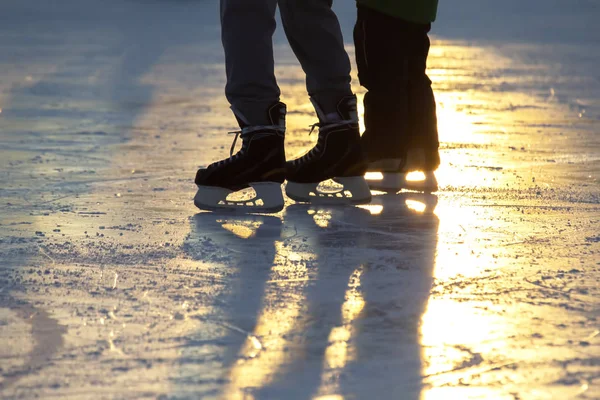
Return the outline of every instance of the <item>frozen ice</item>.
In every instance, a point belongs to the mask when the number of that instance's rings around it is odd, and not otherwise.
[[[440,189],[435,195],[405,192],[393,195],[374,192],[373,203],[361,207],[307,206],[286,199],[284,211],[269,216],[198,212],[193,205],[195,169],[227,155],[234,119],[222,92],[225,80],[216,0],[1,0],[0,5],[0,344],[0,398],[323,399],[535,399],[600,398],[600,289],[600,188],[600,36],[598,4],[592,0],[441,1],[438,21],[433,24],[429,68],[438,104],[442,164],[437,173]],[[289,110],[286,144],[290,159],[317,141],[306,129],[316,118],[305,90],[303,74],[279,28],[275,40],[278,79]],[[350,56],[354,2],[336,1]],[[364,93],[353,72],[353,85],[361,99]]]

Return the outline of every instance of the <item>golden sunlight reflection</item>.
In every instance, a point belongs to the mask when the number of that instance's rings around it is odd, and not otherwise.
[[[284,303],[270,299],[267,289],[260,313],[257,318],[256,327],[248,336],[238,355],[238,359],[229,372],[229,383],[223,392],[222,398],[230,400],[238,400],[253,399],[246,393],[245,388],[259,388],[269,384],[275,375],[286,363],[287,345],[286,337],[292,332],[297,329],[296,322],[301,313],[304,302],[302,298],[296,298]],[[300,263],[289,264],[287,260],[299,258],[293,256],[292,252],[280,242],[276,242],[276,258],[269,282],[279,280],[283,278],[294,278],[307,273],[305,266]]]
[[[312,214],[314,221],[316,225],[322,228],[326,228],[329,226],[332,215],[330,210],[324,210],[318,209],[320,210],[309,210],[309,214]]]
[[[332,395],[326,395],[315,397],[314,400],[344,400],[344,398],[342,395],[334,394]]]
[[[422,213],[426,210],[427,206],[425,203],[419,201],[408,199],[406,201],[406,205],[409,209],[414,211],[418,213]]]
[[[262,221],[235,221],[235,223],[221,220],[216,221],[222,224],[222,227],[238,237],[244,239],[248,239],[254,236],[259,228],[262,224]]]
[[[350,328],[353,321],[363,309],[365,304],[363,297],[359,290],[362,271],[362,267],[354,271],[349,280],[348,287],[342,307],[342,326],[333,328],[329,336],[329,341],[330,345],[327,349],[325,356],[325,361],[329,368],[343,368],[347,361],[347,348],[351,333]]]
[[[442,150],[441,154],[442,162],[435,174],[441,186],[476,186],[489,185],[496,175],[492,176],[487,168],[493,168],[499,166],[499,161],[495,159],[497,153],[492,153],[482,159],[479,151],[476,157],[471,148],[483,148],[499,141],[498,135],[492,135],[486,132],[481,132],[477,130],[480,125],[481,116],[472,113],[468,105],[476,104],[478,109],[487,106],[484,99],[478,99],[475,93],[467,91],[438,91],[436,95],[439,138]],[[420,180],[424,178],[408,175],[407,179]],[[448,79],[448,75],[437,76],[438,80]],[[487,125],[487,129],[501,130],[501,128]],[[444,151],[444,148],[452,149],[452,151]]]
[[[504,400],[514,400],[515,398],[514,394],[500,393],[496,388],[476,387],[470,387],[468,393],[468,397],[465,397],[465,387],[453,387],[449,386],[447,387],[438,387],[429,389],[423,392],[420,400],[437,400],[460,399],[481,399]],[[543,397],[535,397],[540,399]]]
[[[468,113],[465,105],[478,103],[469,92],[459,91],[456,92],[438,91],[435,94],[438,107],[437,110],[438,129],[441,142],[449,142],[472,143],[485,144],[488,140],[485,135],[478,135],[476,129],[476,117]]]
[[[357,207],[367,210],[372,215],[380,215],[383,210],[383,205],[372,204],[368,204],[366,205],[358,205]]]
[[[407,173],[406,178],[407,181],[420,181],[425,179],[425,174],[421,171],[414,171]]]
[[[357,98],[357,109],[358,115],[362,118],[359,118],[359,128],[361,133],[365,132],[364,115],[364,105],[363,101],[364,97],[364,93],[358,93],[356,94]]]
[[[481,47],[460,45],[437,39],[431,47],[428,60],[428,73],[433,83],[437,106],[437,116],[439,136],[442,150],[442,163],[436,174],[441,187],[448,186],[465,186],[472,187],[505,185],[510,176],[496,173],[506,167],[506,161],[498,151],[487,151],[488,146],[506,145],[507,149],[511,144],[509,132],[515,125],[515,121],[531,120],[536,112],[529,107],[513,107],[519,104],[528,105],[536,102],[529,95],[509,92],[500,95],[488,89],[476,90],[483,85],[496,86],[501,83],[493,79],[483,83],[478,73],[472,71],[484,70],[490,65],[494,65],[498,68],[511,65],[512,60],[494,51]]]
[[[438,234],[439,238],[436,254],[435,269],[435,278],[439,280],[445,280],[460,274],[464,277],[471,277],[479,275],[485,270],[497,267],[498,260],[494,257],[494,253],[482,247],[480,228],[481,224],[488,224],[489,220],[483,220],[480,214],[476,213],[472,207],[462,207],[459,200],[440,201],[435,210],[439,220]]]
[[[486,346],[501,347],[506,345],[502,339],[506,334],[506,323],[501,316],[490,313],[483,305],[469,302],[458,302],[452,299],[441,299],[431,298],[421,321],[421,344],[423,348],[424,366],[423,376],[430,376],[453,370],[458,367],[467,363],[472,358],[474,353]],[[474,349],[471,345],[479,347]]]
[[[352,361],[349,355],[349,342],[351,338],[352,330],[352,324],[365,306],[365,301],[360,291],[361,277],[364,268],[361,266],[352,273],[349,279],[348,286],[341,309],[341,325],[333,328],[330,333],[328,339],[329,344],[325,352],[323,370],[319,394],[336,389],[330,383],[335,380],[331,378],[330,374],[336,374],[335,370],[343,369],[349,361]],[[318,398],[328,398],[326,395]]]

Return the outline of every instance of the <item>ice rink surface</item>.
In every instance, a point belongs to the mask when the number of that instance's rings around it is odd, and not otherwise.
[[[63,399],[408,399],[600,399],[600,77],[600,3],[594,0],[442,1],[428,65],[437,98],[442,162],[437,174],[441,191],[429,196],[407,193],[375,196],[372,204],[364,207],[310,207],[287,200],[285,210],[275,215],[245,216],[197,212],[192,203],[195,169],[228,155],[234,121],[223,95],[224,71],[215,0],[1,0],[0,9],[0,397],[4,399],[52,398]],[[316,118],[304,89],[304,76],[280,32],[276,36],[277,74],[289,111],[286,150],[290,158],[307,150],[317,139],[307,128]],[[336,1],[350,54],[354,6],[350,0]],[[353,80],[358,95],[365,93]]]

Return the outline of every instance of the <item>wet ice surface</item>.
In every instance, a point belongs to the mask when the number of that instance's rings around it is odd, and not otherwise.
[[[582,17],[567,36],[536,29],[533,36],[495,32],[474,37],[453,12],[443,8],[428,64],[438,100],[443,163],[437,174],[442,189],[435,195],[379,196],[367,207],[315,208],[289,203],[280,215],[252,216],[200,213],[192,206],[194,169],[227,155],[234,121],[222,95],[224,76],[213,2],[122,2],[68,1],[42,6],[32,1],[5,0],[0,7],[0,44],[2,77],[0,84],[0,391],[1,397],[299,399],[433,399],[466,398],[531,399],[600,398],[599,253],[600,85],[597,67],[600,57],[598,43],[579,35],[597,8],[581,0],[568,12]],[[308,149],[315,140],[306,127],[316,119],[304,90],[304,76],[284,44],[277,44],[278,76],[290,111],[287,144],[290,158]],[[345,27],[351,26],[352,5],[340,5]]]

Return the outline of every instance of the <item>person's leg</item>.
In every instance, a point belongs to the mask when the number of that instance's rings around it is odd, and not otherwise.
[[[325,114],[336,113],[339,101],[344,97],[353,95],[350,85],[350,62],[344,47],[343,38],[337,17],[331,8],[333,0],[279,0],[279,5],[283,26],[290,45],[306,74],[306,82],[308,93]]]
[[[399,151],[413,146],[438,148],[437,126],[434,97],[430,81],[426,73],[426,62],[430,45],[428,35],[430,24],[419,24],[392,17],[359,5],[357,23],[355,29],[355,41],[359,80],[362,86],[369,90],[365,98],[365,122],[368,136],[375,138],[386,138],[387,143],[393,143],[389,151]]]
[[[356,99],[351,90],[350,83],[350,62],[344,47],[343,40],[338,20],[331,8],[332,0],[279,0],[283,24],[288,40],[306,74],[307,89],[318,115],[319,138],[316,145],[305,155],[287,163],[286,177],[288,181],[286,188],[287,195],[294,200],[304,202],[353,203],[368,203],[372,197],[363,175],[366,170],[366,164],[361,150]],[[344,187],[335,193],[319,190],[319,183],[332,178]]]
[[[248,125],[266,125],[270,122],[268,110],[271,106],[279,101],[280,93],[274,73],[274,64],[272,38],[276,26],[275,15],[278,0],[220,0],[221,16],[222,41],[225,52],[227,84],[225,90],[226,96],[237,118]]]
[[[370,164],[369,170],[407,172],[413,170],[434,171],[439,165],[436,107],[430,80],[426,73],[426,64],[430,43],[427,35],[430,29],[430,23],[417,23],[390,16],[363,6],[359,6],[357,22],[354,32],[359,81],[368,91],[364,99],[366,131],[361,139]]]
[[[242,142],[241,150],[234,154],[236,140],[231,147],[230,157],[216,162],[197,171],[195,182],[198,188],[194,201],[198,208],[208,210],[235,209],[247,212],[276,212],[282,209],[284,204],[281,187],[285,177],[285,161],[284,143],[286,106],[278,101],[280,93],[275,79],[272,40],[275,27],[275,13],[277,0],[221,0],[222,41],[225,50],[227,79],[226,94],[241,130],[238,134]],[[235,199],[228,198],[231,193],[251,187],[255,193],[255,197]]]

